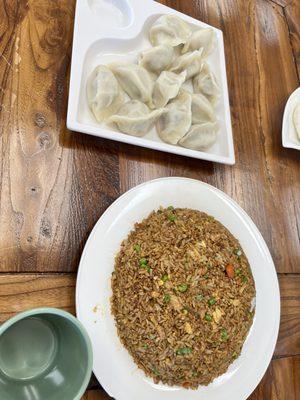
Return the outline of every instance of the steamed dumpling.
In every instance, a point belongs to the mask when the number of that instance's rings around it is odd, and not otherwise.
[[[159,17],[153,25],[150,30],[149,39],[153,46],[156,46],[162,44],[167,44],[173,46],[175,46],[186,43],[191,34],[191,30],[188,24],[178,17],[173,15],[164,15]]]
[[[293,121],[296,132],[298,136],[299,141],[300,139],[300,103],[298,103],[295,108],[293,114]]]
[[[87,97],[89,106],[91,109],[98,122],[102,122],[106,118],[116,112],[117,110],[125,100],[125,95],[120,87],[118,82],[112,72],[104,65],[98,65],[93,71],[89,77],[87,83]]]
[[[121,86],[128,95],[132,99],[138,100],[144,103],[150,102],[152,97],[153,81],[148,71],[144,68],[138,65],[133,64],[125,65],[117,65],[113,64],[109,66],[113,72],[118,80]]]
[[[152,101],[155,108],[164,107],[169,101],[171,99],[175,98],[178,94],[182,84],[185,80],[186,76],[186,71],[181,72],[183,73],[178,74],[168,71],[163,71],[160,75],[156,81],[154,85]]]
[[[193,94],[192,97],[192,123],[195,124],[199,124],[210,121],[213,122],[216,120],[213,107],[209,100],[203,95],[199,93],[197,94]]]
[[[169,103],[166,107],[167,112],[161,115],[157,123],[157,130],[160,137],[163,141],[172,144],[177,144],[180,139],[187,133],[190,128],[191,124],[191,94],[185,91],[181,91],[177,97]]]
[[[171,64],[173,60],[174,54],[174,49],[172,46],[165,44],[160,45],[147,50],[141,53],[141,58],[139,64],[146,69],[151,72],[156,74],[160,74],[164,70],[168,69]]]
[[[143,103],[137,100],[131,100],[126,103],[119,109],[117,113],[109,118],[109,122],[115,123],[118,127],[120,131],[127,134],[139,137],[144,136],[154,125],[157,119],[162,115],[165,110],[161,109],[154,110],[150,112],[149,108]]]
[[[201,93],[205,95],[213,105],[216,104],[220,96],[220,90],[219,85],[215,76],[209,68],[208,64],[204,63],[199,74],[193,79],[193,85],[195,93]]]
[[[201,69],[202,63],[202,48],[201,50],[197,50],[192,52],[189,52],[180,56],[175,60],[170,69],[171,72],[179,73],[185,70],[187,74],[186,75],[186,80],[187,80],[193,77],[197,74],[198,74]]]
[[[185,53],[189,51],[200,50],[198,49],[203,48],[203,57],[205,57],[211,53],[214,47],[214,39],[215,35],[213,29],[211,28],[205,28],[193,32],[191,36],[185,44],[182,50],[182,53]]]
[[[179,141],[179,145],[183,146],[183,147],[195,150],[205,150],[212,146],[215,143],[219,126],[217,122],[208,122],[201,124],[193,125],[186,135]]]

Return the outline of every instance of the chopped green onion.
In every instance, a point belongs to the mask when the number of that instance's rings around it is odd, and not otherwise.
[[[235,274],[236,276],[240,276],[242,272],[241,268],[239,268],[235,270]]]
[[[153,368],[152,371],[155,375],[159,376],[159,373],[157,369],[155,368]]]
[[[206,313],[205,316],[205,320],[209,322],[213,321],[212,320],[212,316],[210,314]]]
[[[171,298],[170,294],[166,294],[163,296],[163,300],[165,303],[169,303]]]
[[[208,304],[211,306],[215,304],[216,303],[216,299],[213,297],[208,300]]]
[[[242,280],[245,284],[248,280],[246,276],[243,276],[242,279]]]
[[[146,266],[148,263],[147,259],[145,258],[141,258],[139,261],[140,266]]]
[[[152,267],[151,269],[148,265],[147,267],[147,271],[148,273],[152,273]]]
[[[176,220],[176,216],[174,214],[170,214],[168,217],[169,221],[174,222]]]
[[[169,276],[166,274],[164,274],[161,279],[164,283],[165,282],[169,280]]]
[[[204,276],[205,279],[208,279],[209,276],[207,272]]]
[[[228,339],[228,331],[227,333],[226,329],[222,329],[221,332],[221,338],[224,342],[225,341]]]
[[[135,244],[133,247],[136,252],[139,253],[141,250],[141,246],[139,244]]]
[[[180,284],[182,285],[178,285],[177,289],[182,293],[186,292],[188,288],[188,285],[186,284]]]
[[[236,249],[232,252],[235,252],[233,253],[239,257],[242,255],[242,251],[240,249]]]
[[[192,349],[189,347],[182,347],[184,348],[179,348],[176,352],[177,355],[188,355],[192,353]]]
[[[142,348],[147,349],[148,347],[148,345],[147,344],[143,344],[142,347]]]
[[[197,300],[200,301],[203,299],[203,295],[202,294],[198,294],[196,297]]]
[[[167,209],[171,211],[175,209],[174,208],[171,204],[170,207],[169,205]]]

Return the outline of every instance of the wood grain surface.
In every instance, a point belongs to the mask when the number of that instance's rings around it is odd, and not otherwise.
[[[271,251],[279,277],[282,305],[282,314],[279,338],[272,362],[263,380],[249,400],[300,400],[300,153],[295,150],[283,148],[281,144],[281,128],[283,111],[287,99],[293,90],[299,86],[300,68],[300,0],[162,0],[164,4],[222,29],[224,36],[229,92],[236,158],[235,166],[228,166],[167,154],[70,132],[65,127],[75,0],[2,0],[0,4],[0,272],[0,323],[22,310],[44,305],[63,308],[74,313],[74,293],[77,267],[84,244],[93,226],[103,212],[120,194],[139,183],[162,176],[180,176],[198,179],[216,186],[234,198],[248,213],[260,229]],[[84,400],[109,399],[93,380]]]

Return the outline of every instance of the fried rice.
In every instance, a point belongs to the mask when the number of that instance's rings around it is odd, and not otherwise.
[[[134,228],[123,242],[115,260],[115,267],[112,277],[112,292],[111,306],[120,340],[131,355],[139,368],[156,382],[195,389],[200,385],[207,385],[226,371],[231,363],[240,355],[243,344],[253,322],[255,287],[249,263],[239,242],[221,223],[205,213],[190,209],[174,208],[170,206],[153,212],[140,223],[136,223]]]

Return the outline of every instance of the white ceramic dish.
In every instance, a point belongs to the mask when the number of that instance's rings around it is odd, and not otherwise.
[[[97,123],[88,106],[86,98],[86,84],[87,78],[96,65],[117,61],[135,61],[139,52],[151,47],[148,37],[149,28],[160,15],[172,13],[178,15],[189,23],[193,29],[209,26],[204,23],[169,8],[151,0],[77,0],[74,28],[72,59],[68,108],[67,123],[68,129],[109,139],[163,151],[228,164],[234,164],[235,160],[230,115],[223,38],[222,31],[214,28],[216,36],[216,48],[207,60],[218,79],[221,87],[221,98],[216,111],[221,127],[217,142],[207,151],[203,152],[187,149],[162,142],[154,128],[145,136],[141,138],[131,136],[112,130],[108,127]]]
[[[271,359],[277,338],[280,318],[280,300],[277,276],[269,251],[260,233],[248,215],[229,197],[219,190],[207,184],[194,180],[182,178],[161,178],[138,186],[125,193],[110,206],[98,221],[87,242],[81,259],[77,281],[76,294],[76,302],[77,316],[87,330],[91,338],[94,356],[93,370],[97,378],[108,394],[117,400],[169,400],[181,400],[187,396],[189,400],[245,400],[259,383]],[[195,391],[155,384],[138,369],[118,338],[113,318],[110,311],[110,301],[111,293],[110,280],[114,265],[114,258],[119,249],[121,241],[126,237],[136,221],[140,221],[152,211],[160,206],[168,206],[171,204],[175,207],[186,207],[200,210],[212,215],[227,227],[240,242],[249,260],[256,285],[256,310],[253,324],[245,343],[240,357],[231,365],[226,373],[213,381],[209,386],[200,388]]]
[[[293,114],[295,107],[300,101],[300,86],[291,94],[286,104],[284,112],[282,128],[282,141],[283,147],[296,149],[300,151],[300,141],[298,137],[294,126],[293,119]]]

